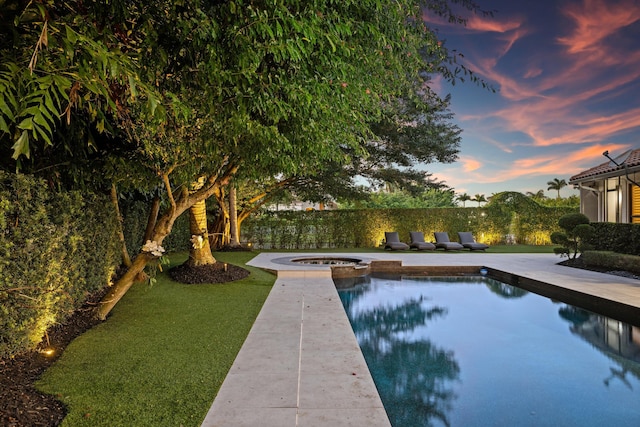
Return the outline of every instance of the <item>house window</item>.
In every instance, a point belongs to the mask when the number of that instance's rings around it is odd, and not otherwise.
[[[631,185],[630,192],[631,221],[631,222],[640,224],[640,187],[636,185]]]
[[[618,222],[618,216],[620,201],[620,197],[618,183],[618,178],[612,179],[607,179],[606,198],[606,222]]]

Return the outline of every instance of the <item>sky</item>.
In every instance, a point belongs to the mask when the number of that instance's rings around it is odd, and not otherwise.
[[[435,78],[432,85],[440,95],[451,93],[451,110],[455,115],[454,122],[463,130],[458,162],[450,164],[430,164],[424,167],[437,179],[443,181],[457,193],[482,194],[486,196],[503,191],[536,192],[543,189],[547,197],[556,197],[557,191],[547,191],[547,182],[556,178],[568,180],[571,176],[608,160],[601,154],[606,150],[613,156],[632,148],[640,148],[640,0],[476,0],[483,10],[494,10],[493,17],[464,13],[468,20],[466,26],[438,21],[427,15],[425,19],[430,28],[436,29],[445,46],[463,54],[462,63],[497,90],[495,94],[469,81],[452,85],[440,78]],[[563,198],[578,192],[568,185],[560,192]]]

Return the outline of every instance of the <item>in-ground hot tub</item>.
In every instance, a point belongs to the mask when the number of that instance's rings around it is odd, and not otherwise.
[[[365,275],[370,273],[370,264],[372,259],[368,258],[330,255],[330,256],[315,255],[303,256],[298,255],[273,259],[272,262],[283,265],[315,268],[328,267],[331,269],[333,277],[355,277]]]
[[[297,257],[289,260],[294,263],[308,265],[342,265],[340,266],[348,265],[357,265],[361,263],[362,259],[357,258],[339,257]]]
[[[361,257],[338,256],[332,255],[327,256],[319,255],[302,256],[298,255],[296,256],[292,256],[273,259],[272,262],[283,265],[296,266],[307,266],[311,267],[316,266],[355,266],[364,267],[368,266],[372,259]]]

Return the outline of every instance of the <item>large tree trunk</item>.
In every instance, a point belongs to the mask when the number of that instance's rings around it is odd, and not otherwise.
[[[234,247],[240,247],[239,232],[239,227],[237,210],[236,197],[236,189],[232,182],[229,188],[229,217],[230,237],[229,246]]]
[[[150,260],[154,259],[154,257],[146,253],[140,253],[134,260],[132,264],[127,270],[125,274],[111,287],[106,295],[102,299],[96,309],[95,316],[101,320],[105,320],[107,316],[112,309],[136,281],[136,277],[143,272],[144,268]]]
[[[185,190],[180,191],[177,201],[174,197],[169,181],[168,173],[161,175],[164,183],[170,204],[168,209],[156,222],[150,240],[159,246],[170,232],[176,219],[188,209],[198,202],[205,200],[219,190],[219,182],[227,181],[237,170],[237,166],[229,165],[222,177],[216,174],[209,177],[201,189],[192,194]],[[94,314],[99,320],[104,320],[112,309],[133,284],[135,279],[144,269],[150,261],[157,259],[159,255],[146,251],[141,251],[126,272],[112,287],[96,308]]]
[[[143,241],[152,240],[153,233],[158,217],[160,209],[160,198],[157,194],[152,201],[152,205],[149,212],[148,220]]]
[[[214,220],[212,225],[209,231],[211,238],[212,245],[217,248],[222,248],[229,242],[230,230],[229,220],[230,214],[229,215],[228,205],[225,201],[225,195],[223,189],[221,189],[213,194],[215,197],[219,207],[218,215]]]
[[[207,226],[206,205],[206,201],[203,200],[194,204],[189,210],[191,240],[192,244],[190,248],[189,258],[185,263],[190,266],[198,266],[215,264],[216,260],[211,251]]]

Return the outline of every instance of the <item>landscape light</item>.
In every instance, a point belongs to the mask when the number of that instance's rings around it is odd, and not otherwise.
[[[41,351],[42,355],[43,353],[46,357],[50,357],[54,355],[55,353],[55,349],[51,347],[48,347]]]

